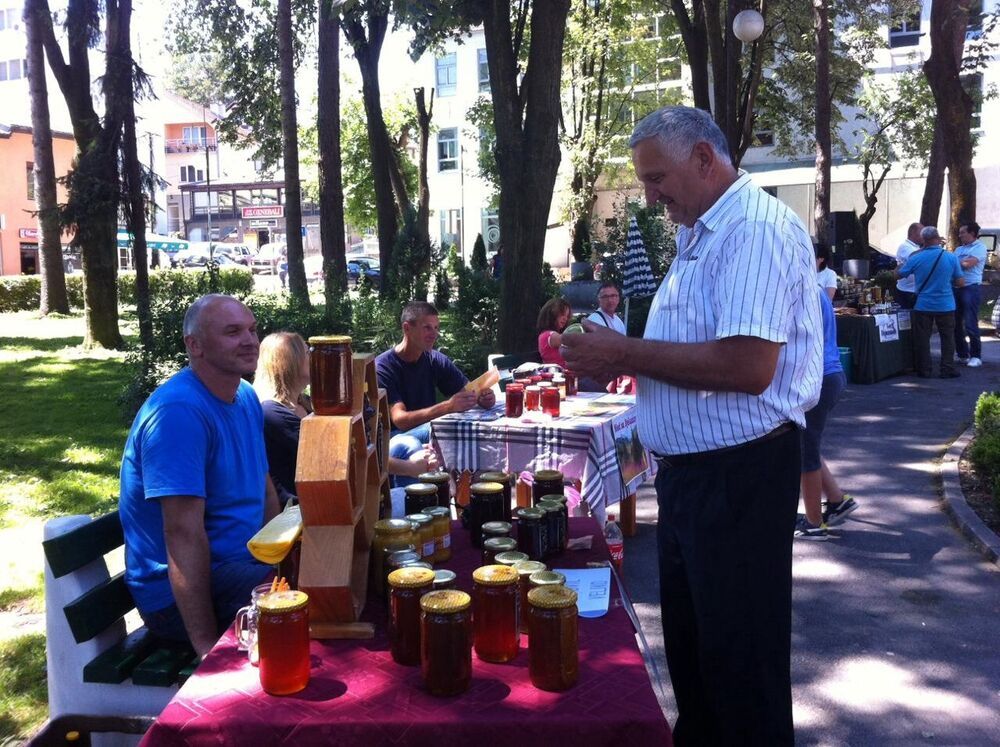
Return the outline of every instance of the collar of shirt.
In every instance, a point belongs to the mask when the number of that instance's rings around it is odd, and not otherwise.
[[[689,228],[685,226],[680,227],[677,238],[678,258],[686,260],[697,259],[697,256],[690,256],[706,230],[714,232],[720,228],[726,218],[727,211],[730,201],[735,198],[737,194],[752,184],[750,174],[739,169],[737,178],[703,215],[698,218],[693,227]]]

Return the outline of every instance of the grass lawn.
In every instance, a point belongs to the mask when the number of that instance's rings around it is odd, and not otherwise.
[[[118,475],[121,452],[127,432],[117,401],[126,379],[122,352],[82,350],[83,320],[81,315],[42,319],[30,312],[0,314],[0,469],[0,635],[0,743],[29,735],[47,716],[44,631],[18,635],[17,624],[44,610],[41,528],[45,520],[62,514],[103,514],[117,505]]]

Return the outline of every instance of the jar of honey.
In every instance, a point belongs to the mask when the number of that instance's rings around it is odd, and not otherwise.
[[[432,517],[432,525],[435,547],[432,562],[437,563],[449,560],[452,556],[450,530],[451,526],[450,509],[440,506],[422,509],[421,513]]]
[[[451,489],[450,491],[451,477],[447,471],[422,472],[416,479],[422,483],[433,484],[437,489],[437,504],[438,506],[450,509],[451,503]]]
[[[543,570],[532,573],[529,577],[529,584],[532,589],[542,586],[552,586],[565,585],[566,578],[563,574],[556,571]]]
[[[275,591],[258,598],[258,620],[257,635],[259,655],[259,675],[262,688],[271,695],[289,695],[300,691],[308,685],[310,673],[308,596],[302,591]]]
[[[505,392],[505,416],[509,418],[520,418],[523,413],[524,407],[524,386],[512,383],[507,385]]]
[[[564,376],[566,380],[566,397],[578,395],[578,386],[576,374],[572,370],[564,369]]]
[[[420,633],[420,599],[423,594],[432,591],[434,572],[428,569],[409,567],[404,567],[389,574],[388,581],[390,588],[389,631],[390,651],[393,659],[399,664],[415,666],[421,663]]]
[[[552,380],[553,386],[559,390],[561,400],[565,399],[567,395],[567,389],[566,380],[564,376],[560,374],[556,374]]]
[[[351,348],[351,337],[339,335],[310,337],[308,341],[310,346],[310,365],[311,399],[314,412],[318,415],[348,415],[352,413],[353,383],[353,356]]]
[[[533,685],[537,688],[550,691],[562,691],[570,688],[577,682],[579,652],[578,631],[577,593],[564,586],[544,586],[530,591],[528,595],[529,675]]]
[[[389,553],[405,549],[414,544],[414,537],[411,523],[403,519],[383,519],[376,522],[374,526],[374,536],[372,542],[372,577],[376,591],[380,594],[385,593],[384,579],[387,574],[385,563]],[[395,550],[389,551],[389,546],[395,546]]]
[[[524,559],[515,563],[512,566],[518,571],[519,577],[519,618],[520,630],[523,634],[528,632],[528,606],[527,595],[532,587],[530,583],[530,576],[534,573],[547,570],[546,565],[542,562]]]
[[[540,387],[533,384],[525,387],[525,392],[524,409],[527,411],[540,411]]]
[[[436,696],[452,696],[466,691],[471,683],[473,627],[471,612],[471,596],[465,592],[454,590],[441,590],[426,594],[420,599],[421,613],[421,667],[424,683],[429,693]]]
[[[560,415],[560,390],[554,386],[541,390],[541,408],[543,413],[557,419]]]
[[[540,508],[523,508],[518,511],[519,522],[518,531],[518,549],[527,555],[532,560],[542,560],[548,552],[548,535],[545,514]]]
[[[564,476],[562,472],[558,470],[539,470],[533,473],[532,490],[532,505],[536,504],[545,497],[564,494]]]
[[[519,651],[518,572],[510,566],[489,565],[476,569],[473,574],[474,587],[473,596],[474,644],[477,656],[484,661],[502,663],[512,660]]]
[[[484,541],[481,555],[483,565],[490,565],[495,564],[495,559],[497,555],[507,552],[516,550],[517,544],[515,539],[508,537],[493,537]]]
[[[502,537],[512,537],[513,527],[511,523],[506,521],[492,521],[482,524],[482,535],[483,541],[493,538]]]
[[[512,566],[521,561],[530,560],[524,552],[516,551],[509,551],[497,554],[494,560],[495,564]]]
[[[408,515],[420,513],[425,508],[438,505],[438,489],[436,485],[418,482],[410,484],[404,487],[405,492],[404,513]]]
[[[418,550],[421,554],[421,559],[432,563],[435,552],[435,539],[433,523],[433,517],[423,513],[415,513],[413,514],[407,514],[404,519],[411,522],[415,536],[415,543]]]
[[[563,506],[559,501],[541,500],[534,507],[543,511],[545,515],[544,519],[546,524],[547,538],[546,554],[550,556],[558,554],[562,551],[565,543],[563,517]]]
[[[562,494],[550,494],[542,497],[542,501],[554,502],[558,504],[560,509],[560,513],[561,535],[560,533],[561,544],[560,551],[564,551],[568,548],[569,532],[569,513],[566,496]]]
[[[513,473],[500,471],[489,471],[479,474],[479,481],[484,482],[494,482],[502,485],[504,494],[502,506],[503,512],[502,521],[510,523],[511,519],[511,500],[513,496],[513,488],[515,481],[515,476]]]
[[[421,560],[421,554],[419,550],[404,550],[391,553],[387,557],[384,563],[384,569],[385,577],[383,584],[387,599],[389,588],[387,578],[392,572],[401,568],[409,566]]]
[[[438,591],[454,589],[458,575],[453,571],[446,569],[438,569],[434,571],[435,575],[433,586],[433,591]]]
[[[502,521],[504,516],[503,508],[504,494],[504,489],[502,484],[494,482],[475,482],[470,487],[470,499],[469,504],[463,514],[466,525],[470,532],[470,539],[473,546],[480,549],[482,545],[482,524],[492,521]]]

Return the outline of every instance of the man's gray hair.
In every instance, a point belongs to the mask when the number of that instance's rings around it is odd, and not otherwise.
[[[937,240],[941,238],[937,228],[934,226],[925,226],[920,233],[921,240],[926,243],[931,240]]]
[[[214,303],[221,300],[236,300],[231,296],[224,294],[214,293],[204,295],[191,304],[185,314],[183,322],[182,333],[184,337],[197,334],[201,331],[201,323],[204,312]]]
[[[687,160],[697,142],[706,142],[712,147],[718,157],[728,162],[731,158],[728,144],[724,135],[709,113],[700,109],[683,106],[667,106],[650,113],[637,124],[629,141],[629,148],[635,148],[641,141],[656,137],[666,149],[669,155],[676,160]]]

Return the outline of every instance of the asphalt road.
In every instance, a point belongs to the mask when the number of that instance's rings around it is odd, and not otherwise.
[[[1000,382],[1000,340],[984,335],[984,367],[977,369],[960,368],[962,378],[950,380],[897,377],[870,386],[850,385],[828,423],[823,453],[842,485],[861,505],[828,542],[795,541],[792,661],[793,694],[797,744],[808,745],[1000,745],[1000,572],[972,549],[941,510],[937,462],[947,446],[970,424],[975,401],[982,391],[997,389]],[[655,540],[656,501],[649,484],[638,493],[639,534],[626,542],[625,579],[664,681],[662,704],[670,723],[677,717],[665,665],[659,619]]]

